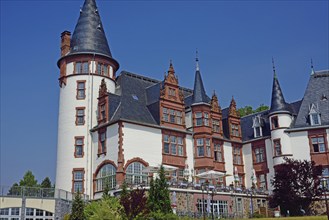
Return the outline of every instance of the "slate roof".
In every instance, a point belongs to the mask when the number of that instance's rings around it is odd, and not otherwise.
[[[107,57],[112,58],[110,50],[103,27],[99,13],[96,4],[95,0],[85,0],[84,4],[80,12],[80,15],[74,31],[71,40],[71,46],[70,44],[71,49],[68,55],[74,54],[89,53],[93,53],[102,55]]]
[[[270,114],[277,112],[290,112],[290,108],[289,107],[285,101],[280,85],[277,77],[275,71],[274,73],[273,83],[272,92],[272,97],[271,101]]]
[[[200,71],[198,70],[196,70],[195,77],[193,93],[192,100],[192,104],[205,103],[209,104],[210,100],[210,99],[206,94],[203,83]]]
[[[294,128],[309,127],[311,126],[308,115],[310,110],[310,107],[313,103],[317,108],[318,112],[320,113],[321,125],[329,125],[329,70],[325,70],[323,71],[318,71],[311,75],[301,104],[299,112],[295,121]]]

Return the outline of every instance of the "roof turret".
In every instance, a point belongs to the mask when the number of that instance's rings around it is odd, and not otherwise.
[[[83,7],[80,10],[80,15],[76,26],[71,39],[71,48],[69,54],[92,53],[106,56],[107,57],[112,58],[110,50],[103,27],[98,10],[96,4],[95,0],[85,0]]]
[[[198,56],[196,59],[196,70],[195,77],[193,94],[192,101],[192,105],[195,104],[204,103],[209,104],[209,100],[210,101],[207,95],[206,94],[203,83],[199,67],[198,60]]]

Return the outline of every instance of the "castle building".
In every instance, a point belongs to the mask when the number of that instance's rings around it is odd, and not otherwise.
[[[218,97],[215,93],[210,96],[206,94],[199,65],[197,59],[193,89],[181,87],[172,62],[162,80],[155,79],[125,71],[118,73],[119,63],[112,56],[97,7],[94,0],[85,0],[76,26],[72,35],[69,31],[64,31],[61,36],[61,56],[57,63],[60,70],[59,85],[60,92],[58,130],[56,188],[74,192],[81,192],[95,199],[101,196],[106,183],[113,189],[117,189],[123,181],[133,185],[147,183],[151,177],[149,173],[143,172],[148,167],[156,167],[160,164],[176,168],[170,175],[170,180],[179,184],[187,180],[197,183],[205,181],[194,176],[209,170],[221,171],[224,175],[212,183],[227,186],[233,183],[240,187],[250,188],[254,182],[259,189],[271,190],[270,180],[274,175],[275,167],[283,162],[284,157],[305,160],[312,160],[324,166],[323,175],[329,177],[329,155],[328,144],[329,122],[329,71],[312,71],[304,96],[300,101],[290,103],[286,102],[275,71],[274,72],[271,105],[270,109],[240,118],[234,97],[228,108],[221,108]]]

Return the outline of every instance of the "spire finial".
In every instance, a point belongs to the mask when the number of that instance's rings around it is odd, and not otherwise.
[[[313,63],[312,57],[311,59],[311,75],[313,75],[315,73]]]
[[[196,71],[199,71],[199,64],[198,53],[198,49],[196,49]]]
[[[275,79],[276,77],[276,71],[275,66],[274,59],[272,56],[272,66]]]

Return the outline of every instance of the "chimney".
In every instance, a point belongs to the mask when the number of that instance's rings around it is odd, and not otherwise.
[[[65,31],[61,33],[61,57],[62,57],[67,54],[70,50],[70,40],[71,32],[67,31]]]

